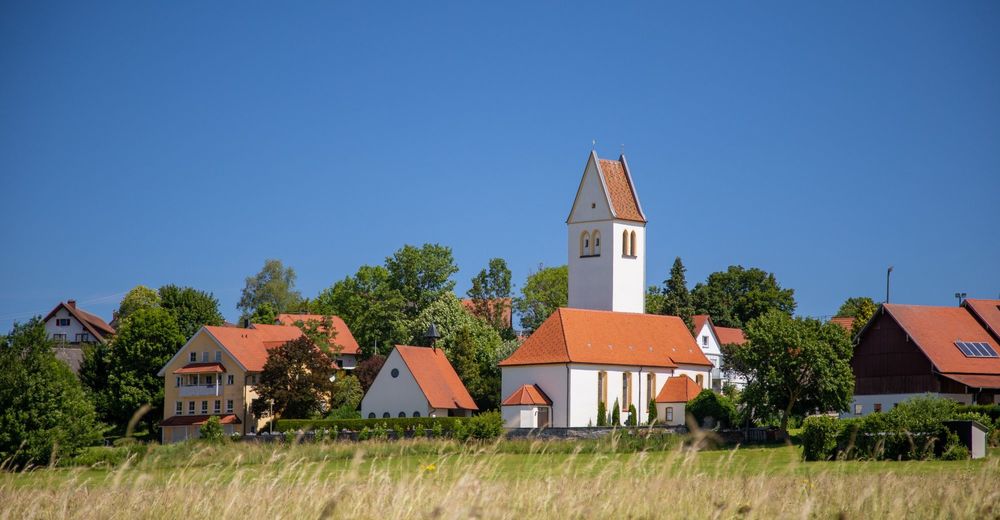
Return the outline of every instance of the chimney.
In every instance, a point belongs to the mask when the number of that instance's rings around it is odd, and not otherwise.
[[[250,328],[251,324],[251,322],[249,318],[245,318],[243,321],[243,328]]]
[[[71,299],[67,301],[67,305],[71,308],[75,309],[76,307],[76,300],[72,299]]]

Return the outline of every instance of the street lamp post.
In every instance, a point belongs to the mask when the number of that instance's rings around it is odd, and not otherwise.
[[[893,270],[893,266],[889,266],[887,270],[886,281],[886,297],[885,302],[889,304],[890,298],[890,275]]]

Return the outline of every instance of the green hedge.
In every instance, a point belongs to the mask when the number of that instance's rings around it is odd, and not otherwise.
[[[293,431],[332,430],[336,428],[339,431],[349,430],[359,432],[364,428],[373,429],[376,425],[380,425],[387,430],[394,430],[398,427],[407,430],[434,429],[436,423],[445,432],[451,432],[455,430],[458,423],[468,419],[457,417],[421,417],[419,418],[388,418],[366,419],[280,419],[275,422],[274,430],[278,432]]]
[[[813,416],[805,419],[800,437],[802,441],[804,459],[808,461],[830,460],[836,456],[838,444],[837,440],[842,428],[841,421],[835,417],[827,416]]]
[[[961,405],[957,407],[956,412],[961,414],[966,413],[979,413],[988,416],[994,424],[1000,425],[1000,404],[993,404],[991,405]]]

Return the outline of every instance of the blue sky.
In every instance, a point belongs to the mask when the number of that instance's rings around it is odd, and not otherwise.
[[[3,2],[0,6],[0,238],[0,330],[71,297],[108,319],[122,293],[135,285],[186,284],[215,293],[230,320],[245,277],[259,270],[265,258],[279,258],[298,271],[298,286],[307,297],[408,243],[438,242],[454,248],[459,292],[493,255],[507,258],[519,286],[533,267],[566,263],[565,220],[593,139],[601,156],[614,158],[624,146],[649,223],[647,279],[663,280],[675,255],[683,257],[691,285],[732,264],[765,268],[795,290],[801,315],[830,315],[848,295],[883,296],[885,268],[892,263],[894,302],[954,305],[954,291],[995,298],[1000,290],[1000,3],[897,2],[808,2],[593,4],[443,2],[353,3],[193,2]]]

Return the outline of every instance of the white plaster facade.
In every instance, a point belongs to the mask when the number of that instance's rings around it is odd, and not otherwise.
[[[712,363],[714,367],[711,374],[711,383],[710,388],[720,392],[725,384],[730,383],[734,385],[737,389],[743,389],[746,385],[746,380],[743,376],[732,371],[724,370],[725,361],[721,348],[720,342],[710,322],[706,320],[699,331],[696,331],[695,338],[697,343],[705,355]]]
[[[615,219],[607,192],[598,170],[597,155],[592,153],[589,159],[567,222],[568,266],[569,274],[568,307],[575,308],[643,313],[644,309],[646,284],[645,279],[645,223]],[[630,238],[635,233],[635,255],[625,254],[623,250],[623,237],[626,232]]]
[[[553,426],[551,422],[551,407],[542,405],[511,405],[502,407],[502,414],[506,428],[535,428]],[[549,424],[543,424],[546,413],[549,417]]]
[[[52,339],[60,339],[67,343],[92,342],[98,341],[66,308],[60,308],[45,323],[45,330],[47,338]],[[60,325],[59,322],[64,322],[68,320],[68,325]]]
[[[385,363],[363,398],[361,405],[362,418],[404,417],[413,417],[417,414],[422,417],[447,416],[447,410],[435,410],[431,408],[428,401],[413,375],[397,350],[393,349],[387,358]]]
[[[681,426],[686,424],[686,403],[656,403],[657,411],[657,423],[672,426]]]

